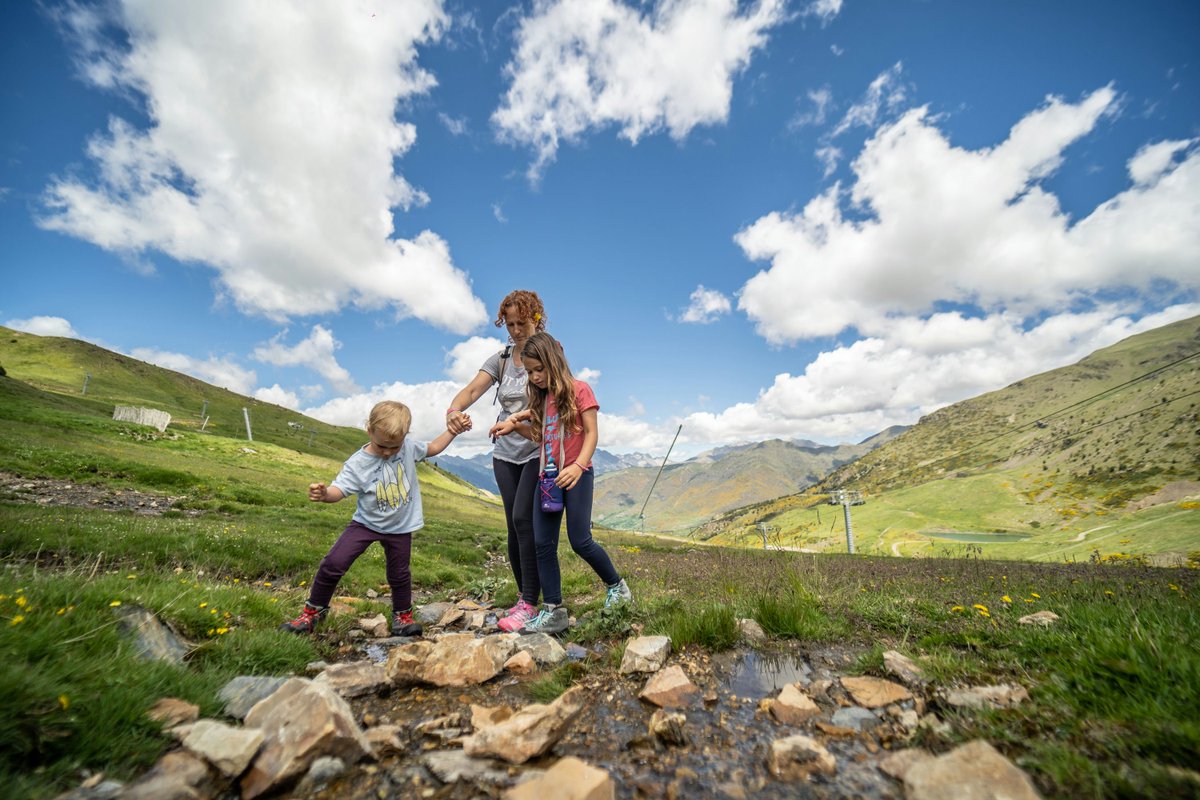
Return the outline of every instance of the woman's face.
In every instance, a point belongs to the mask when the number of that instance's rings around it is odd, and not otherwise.
[[[522,318],[518,309],[512,305],[505,308],[505,323],[509,336],[517,343],[522,343],[536,331],[536,322],[531,318]]]

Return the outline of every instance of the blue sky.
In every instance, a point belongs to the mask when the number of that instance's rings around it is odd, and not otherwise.
[[[680,423],[679,458],[718,445],[775,437],[847,442],[1078,358],[1129,335],[1200,312],[1200,6],[1194,2],[959,2],[547,0],[519,3],[442,0],[46,3],[3,4],[0,100],[0,323],[40,334],[73,336],[340,424],[359,425],[372,403],[387,396],[412,405],[418,435],[436,434],[447,402],[502,340],[490,321],[500,297],[516,287],[539,290],[574,369],[592,382],[601,403],[601,448],[662,454]],[[478,431],[455,446],[462,455],[487,449],[482,434],[494,411],[481,400]]]

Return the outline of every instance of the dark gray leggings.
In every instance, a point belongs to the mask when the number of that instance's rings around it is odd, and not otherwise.
[[[537,566],[532,515],[539,468],[539,459],[531,459],[521,464],[512,463],[493,458],[494,475],[502,498],[508,532],[508,557],[520,595],[528,604],[537,605],[541,585]]]
[[[558,555],[559,536],[562,519],[565,514],[569,542],[574,552],[586,561],[608,587],[620,582],[620,577],[607,553],[591,536],[591,518],[594,484],[594,471],[590,469],[585,471],[574,487],[564,492],[564,511],[549,513],[542,512],[535,501],[533,513],[533,527],[536,546],[538,572],[545,603],[562,604],[561,576]]]

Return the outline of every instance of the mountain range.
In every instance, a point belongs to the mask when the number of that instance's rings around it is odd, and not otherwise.
[[[442,455],[430,460],[443,469],[482,489],[498,494],[498,488],[495,482],[491,452],[468,457]],[[610,453],[602,449],[597,449],[592,460],[596,476],[623,469],[648,466],[657,463],[653,456],[639,453],[620,455]]]

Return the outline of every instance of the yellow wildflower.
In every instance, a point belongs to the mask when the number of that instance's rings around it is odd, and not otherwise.
[[[986,609],[982,609],[978,611],[979,615],[984,617],[986,618],[990,618],[990,614]]]
[[[119,600],[114,600],[109,603],[110,607],[117,607],[121,605],[121,601]]]
[[[988,610],[986,606],[977,603],[972,606],[975,609],[983,612],[987,612]]]
[[[223,635],[227,633],[229,629],[226,627],[220,627],[216,629],[217,634],[222,635]]]
[[[1034,598],[1040,599],[1041,597],[1038,593],[1034,592],[1031,592],[1030,595]]]
[[[66,694],[62,694],[58,696],[58,700],[59,704],[63,710],[67,710],[70,704],[69,698]]]
[[[207,602],[201,602],[198,607],[201,609],[205,608],[209,605],[208,604]]]
[[[951,608],[951,612],[960,612],[964,610],[964,607],[960,605],[956,605]]]
[[[1110,590],[1105,590],[1105,595],[1108,596],[1114,596],[1114,592]]]
[[[1005,595],[1001,597],[1002,601],[1003,602],[1007,604],[1012,602],[1011,596]]]
[[[20,596],[15,599],[15,603],[18,607],[25,608],[28,603],[27,599],[23,596]]]
[[[17,615],[12,618],[10,625],[16,625],[20,623],[25,619],[24,615]]]

